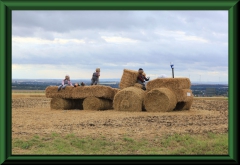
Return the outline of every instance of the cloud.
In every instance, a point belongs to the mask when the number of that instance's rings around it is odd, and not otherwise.
[[[210,75],[211,72],[218,72],[223,75],[228,74],[228,11],[12,11],[12,60],[14,72],[13,76],[22,75],[14,67],[17,65],[22,67],[26,66],[34,68],[24,71],[34,76],[34,70],[44,76],[44,72],[40,69],[51,70],[48,74],[61,73],[57,70],[65,71],[61,68],[70,68],[73,70],[84,69],[88,76],[97,65],[107,71],[107,75],[120,77],[124,68],[132,69],[145,68],[152,76],[165,72],[171,75],[170,62],[174,62],[177,75],[181,75],[185,76],[194,71],[203,74]],[[119,73],[118,75],[111,72]]]

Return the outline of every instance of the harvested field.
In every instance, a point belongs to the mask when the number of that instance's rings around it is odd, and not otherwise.
[[[22,97],[18,96],[17,98],[13,96],[12,99],[12,139],[24,139],[36,135],[45,135],[54,132],[65,135],[73,133],[80,137],[92,137],[97,138],[100,136],[104,136],[108,138],[118,138],[119,136],[126,135],[133,138],[139,139],[143,137],[150,140],[156,137],[160,137],[167,134],[181,133],[202,134],[210,132],[221,133],[228,133],[228,100],[223,98],[199,98],[201,99],[194,98],[191,109],[187,111],[157,112],[148,112],[144,111],[140,112],[132,112],[111,110],[99,111],[91,111],[75,109],[73,110],[51,110],[50,105],[51,98],[41,97]]]

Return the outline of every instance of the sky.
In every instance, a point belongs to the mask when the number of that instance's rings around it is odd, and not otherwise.
[[[164,74],[168,77],[172,77],[172,71],[174,71],[174,77],[187,77],[193,82],[228,82],[228,10],[205,10],[197,11],[192,10],[186,11],[171,10],[117,11],[75,11],[71,10],[67,11],[25,11],[12,10],[12,79],[63,79],[66,74],[70,75],[70,79],[91,79],[92,74],[97,67],[101,68],[100,79],[121,79],[124,69],[137,70],[141,67],[150,79],[154,79]],[[171,69],[170,62],[174,63],[174,70]]]

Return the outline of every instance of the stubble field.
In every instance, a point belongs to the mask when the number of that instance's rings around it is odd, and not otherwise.
[[[45,95],[37,94],[28,95],[26,94],[12,94],[12,139],[27,139],[36,135],[43,137],[52,133],[56,133],[63,136],[73,134],[80,138],[89,137],[96,139],[104,137],[111,141],[127,135],[133,139],[146,139],[151,140],[157,137],[162,137],[168,135],[172,135],[176,133],[181,134],[206,134],[210,132],[222,134],[223,133],[228,133],[228,100],[225,98],[195,98],[191,109],[186,111],[161,112],[121,112],[113,110],[96,111],[92,110],[50,110],[50,98],[46,98]],[[13,151],[17,153],[19,151]]]

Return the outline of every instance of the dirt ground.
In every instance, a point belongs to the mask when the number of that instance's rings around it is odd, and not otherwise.
[[[35,135],[43,136],[54,132],[63,135],[74,133],[76,135],[80,137],[85,137],[89,136],[96,138],[99,136],[103,136],[110,139],[114,139],[124,135],[134,138],[153,138],[168,134],[179,133],[203,134],[208,132],[223,133],[228,133],[228,100],[226,99],[212,98],[194,99],[191,109],[186,111],[160,112],[121,112],[113,110],[98,111],[92,110],[50,110],[50,99],[42,96],[32,97],[19,97],[12,97],[12,139],[23,139],[31,137]]]

